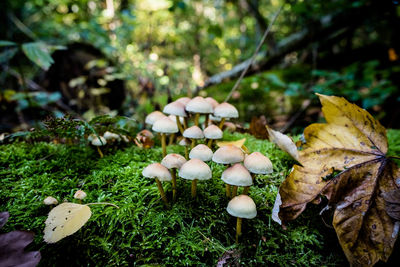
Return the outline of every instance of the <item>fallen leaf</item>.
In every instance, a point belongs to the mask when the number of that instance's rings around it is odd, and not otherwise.
[[[249,133],[259,139],[268,139],[269,135],[268,134],[267,128],[266,130],[267,122],[266,117],[264,116],[257,117],[253,116],[249,127]]]
[[[372,266],[379,260],[386,261],[392,252],[397,235],[395,224],[387,211],[387,205],[384,199],[385,194],[397,189],[396,181],[400,176],[399,167],[386,157],[387,147],[386,129],[366,111],[340,97],[319,95],[322,104],[322,108],[327,124],[311,124],[304,131],[305,142],[302,146],[303,150],[299,152],[299,161],[303,166],[295,165],[292,171],[282,184],[279,191],[282,202],[279,213],[279,217],[283,223],[296,218],[306,207],[308,203],[319,203],[321,196],[325,196],[329,201],[328,205],[334,208],[333,224],[344,253],[351,265]]]
[[[25,248],[32,242],[34,238],[34,234],[32,232],[24,231],[14,231],[6,233],[0,235],[0,266],[19,266],[32,267],[37,265],[41,259],[41,255],[39,251],[25,251]],[[0,228],[4,226],[7,221],[9,217],[9,212],[0,212]]]
[[[291,138],[286,135],[274,130],[273,130],[267,126],[266,127],[266,128],[268,132],[270,141],[276,144],[278,147],[286,152],[299,162],[299,156],[297,148],[295,144]]]
[[[136,135],[136,137],[134,140],[135,144],[139,147],[144,148],[150,148],[154,146],[154,137],[153,133],[146,129],[141,131]]]
[[[48,243],[53,243],[57,242],[65,237],[73,234],[79,230],[88,220],[91,216],[91,211],[89,206],[80,204],[70,203],[66,202],[59,205],[52,209],[49,214],[45,222],[46,226],[44,232],[44,241]]]
[[[400,221],[400,189],[394,189],[396,190],[392,190],[383,194],[383,197],[386,203],[386,210],[389,216],[394,219],[398,221]]]
[[[248,155],[249,151],[245,145],[244,144],[246,140],[246,138],[242,138],[244,139],[241,139],[233,141],[217,141],[216,143],[218,147],[220,147],[228,145],[232,145],[237,147],[241,149],[246,153],[247,153]]]

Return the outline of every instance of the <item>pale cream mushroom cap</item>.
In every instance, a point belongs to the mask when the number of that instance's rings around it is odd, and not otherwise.
[[[247,169],[241,164],[237,163],[232,166],[228,168],[222,173],[221,178],[226,184],[237,186],[251,186],[253,183],[251,175]]]
[[[172,153],[174,154],[169,154],[164,157],[161,162],[162,165],[169,169],[173,168],[180,169],[183,164],[187,161],[182,155],[176,154]]]
[[[77,199],[81,200],[85,198],[86,198],[87,194],[83,191],[81,190],[77,190],[74,195],[74,198]]]
[[[145,121],[146,124],[152,125],[158,120],[162,118],[165,118],[166,116],[166,115],[159,111],[156,111],[152,112],[146,116]]]
[[[214,109],[214,114],[212,114],[216,117],[227,118],[238,118],[239,116],[238,110],[232,105],[228,103],[225,102],[220,104]]]
[[[173,115],[169,115],[168,118],[175,122],[176,122],[176,117],[178,116]],[[179,117],[178,115],[180,123],[183,124],[184,122],[184,118],[183,117]]]
[[[179,171],[179,176],[185,179],[190,180],[206,180],[211,179],[212,175],[211,169],[210,168],[207,164],[202,161],[198,159],[192,159],[183,164]]]
[[[191,144],[190,140],[187,139],[187,138],[183,138],[179,141],[179,145],[184,146],[189,146]]]
[[[208,114],[213,113],[213,109],[212,105],[208,102],[202,97],[199,96],[194,98],[191,101],[186,104],[186,111],[194,113]]]
[[[189,101],[190,103],[191,99],[192,98],[186,97],[182,97],[176,100],[176,102],[178,102],[182,103],[186,106]]]
[[[45,198],[43,202],[45,205],[57,205],[58,203],[57,199],[56,199],[53,197],[49,196]]]
[[[210,115],[209,118],[212,122],[213,121],[220,122],[222,118],[218,117],[213,116],[215,115]]]
[[[235,217],[242,218],[251,219],[255,217],[256,217],[257,213],[256,206],[254,202],[249,196],[245,195],[241,195],[234,197],[228,204],[227,208],[227,212],[231,215]]]
[[[233,133],[234,132],[236,131],[236,125],[234,123],[230,122],[225,122],[224,125],[226,130],[228,130],[228,131]]]
[[[142,175],[147,178],[156,178],[161,181],[171,181],[172,179],[172,177],[168,169],[159,163],[153,163],[144,168],[142,172]]]
[[[115,133],[109,132],[111,131],[106,131],[103,135],[103,137],[107,140],[119,140],[121,139],[119,135]]]
[[[154,131],[160,133],[164,133],[169,134],[178,132],[178,127],[176,123],[167,117],[165,117],[158,120],[153,124],[152,129]]]
[[[88,141],[91,142],[96,138],[97,138],[97,135],[95,134],[90,134],[87,138]]]
[[[193,126],[188,128],[183,132],[183,136],[187,138],[194,139],[200,139],[204,138],[204,135],[202,130],[197,126]]]
[[[213,109],[216,109],[214,108],[220,104],[213,98],[211,97],[206,97],[205,100],[212,105]]]
[[[241,162],[244,160],[244,155],[243,151],[239,148],[235,146],[231,145],[225,145],[227,146],[223,146],[216,150],[213,156],[212,160],[217,163],[222,164],[231,164]]]
[[[249,155],[246,156],[244,161],[244,165],[251,173],[260,174],[268,174],[272,172],[273,168],[272,163],[269,158],[263,155],[262,153],[258,152],[254,152]]]
[[[107,144],[107,143],[106,139],[102,136],[97,137],[97,135],[91,142],[92,145],[95,146],[103,146]]]
[[[192,159],[197,158],[195,159],[199,159],[203,161],[210,161],[212,158],[213,153],[211,149],[207,146],[203,144],[199,144],[192,149],[191,150],[189,154],[189,158]]]
[[[183,117],[187,117],[187,114],[185,110],[185,104],[180,102],[175,101],[168,104],[164,107],[163,112],[167,114]]]
[[[215,125],[209,125],[208,127],[203,130],[205,138],[210,139],[221,139],[223,137],[223,133],[221,129]]]

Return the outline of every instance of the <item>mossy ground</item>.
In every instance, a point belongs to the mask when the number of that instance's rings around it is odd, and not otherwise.
[[[264,265],[273,266],[332,266],[345,264],[346,260],[339,246],[334,231],[326,226],[318,214],[322,207],[310,205],[306,212],[284,230],[276,223],[271,220],[271,212],[278,187],[294,163],[291,158],[268,141],[258,140],[251,136],[239,134],[225,134],[225,140],[247,137],[246,145],[250,151],[259,151],[268,155],[273,163],[275,171],[270,175],[258,176],[250,194],[257,206],[258,214],[254,220],[244,220],[242,238],[239,246],[234,244],[236,220],[225,211],[227,203],[223,183],[219,178],[223,170],[222,166],[212,163],[213,180],[198,183],[198,200],[192,201],[190,195],[190,182],[178,179],[179,199],[169,209],[164,207],[153,180],[143,178],[141,174],[143,168],[150,163],[159,162],[162,157],[160,148],[142,149],[135,146],[106,152],[105,158],[100,159],[96,151],[89,147],[43,143],[29,144],[24,142],[0,146],[0,211],[10,211],[10,220],[0,232],[23,229],[33,231],[36,235],[34,243],[29,249],[41,250],[42,256],[41,266],[67,266],[160,265],[192,266],[197,265],[214,266],[224,254],[233,251],[239,263],[248,266]],[[51,195],[62,201],[74,201],[73,194],[79,188],[88,193],[87,202],[109,202],[119,205],[119,209],[106,206],[92,206],[93,215],[85,226],[76,233],[54,244],[47,244],[42,241],[44,224],[50,209],[42,204],[45,197]],[[400,131],[390,130],[388,134],[391,154],[400,154]],[[173,146],[168,148],[168,152],[183,153],[183,147]],[[164,187],[171,200],[171,185],[164,182]]]

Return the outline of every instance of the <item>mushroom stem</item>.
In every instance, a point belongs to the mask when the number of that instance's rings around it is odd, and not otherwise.
[[[222,118],[219,125],[219,127],[222,131],[223,126],[225,122],[225,118]]]
[[[199,113],[195,113],[194,123],[197,127],[198,126],[200,114]]]
[[[195,138],[191,139],[191,149],[193,149],[196,143],[195,139],[193,139]]]
[[[209,115],[210,114],[206,114],[205,117],[205,124],[204,128],[208,127]]]
[[[226,184],[226,197],[228,197],[228,199],[231,195],[231,188],[229,184]]]
[[[233,186],[233,189],[231,194],[231,198],[233,198],[237,195],[238,187],[239,186]]]
[[[187,129],[188,127],[188,122],[187,117],[184,117],[184,126],[183,124],[184,129]]]
[[[173,202],[177,201],[176,200],[177,188],[176,176],[176,172],[175,169],[171,169],[170,171],[172,178],[172,186],[173,198]]]
[[[97,146],[97,150],[99,155],[100,155],[100,158],[103,158],[104,156],[99,146]]]
[[[166,155],[166,135],[165,133],[161,133],[161,139],[162,149],[163,157],[167,156]]]
[[[167,199],[161,183],[157,178],[155,178],[159,192],[160,192],[161,197],[165,204],[168,204],[168,200]]]
[[[189,146],[185,145],[185,156],[186,160],[189,160],[189,156],[188,147]]]
[[[237,218],[236,234],[236,244],[240,243],[239,242],[239,237],[241,234],[242,222],[242,218],[237,217],[239,218]]]
[[[176,116],[176,122],[178,127],[181,134],[183,134],[184,129],[180,121],[180,120],[179,116]]]
[[[252,178],[254,184],[255,178],[255,174],[254,173],[250,173]]]
[[[175,137],[175,134],[174,133],[170,135],[169,140],[169,145],[172,145],[174,141]]]
[[[213,139],[209,139],[207,143],[207,145],[210,149],[212,147]]]
[[[244,189],[242,193],[243,195],[247,195],[249,193],[250,187],[251,186],[247,186],[245,187],[244,188]]]
[[[193,179],[195,180],[192,180],[191,189],[191,194],[192,198],[196,198],[197,192],[197,179]]]

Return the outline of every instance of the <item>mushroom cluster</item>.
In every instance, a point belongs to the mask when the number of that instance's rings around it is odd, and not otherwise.
[[[170,139],[169,144],[172,144],[177,134],[180,133],[181,139],[177,141],[182,145],[187,146],[187,141],[182,138],[190,139],[192,150],[198,141],[203,140],[206,145],[211,148],[214,140],[221,139],[223,135],[222,128],[226,120],[238,118],[239,114],[236,108],[232,105],[228,103],[219,103],[214,99],[210,97],[205,98],[198,96],[192,99],[185,97],[180,98],[175,101],[168,104],[163,108],[163,112],[159,111],[155,111],[147,115],[144,122],[155,132],[159,134],[164,158],[167,154],[167,135],[170,135]],[[204,123],[200,123],[201,118],[204,114]],[[184,153],[187,160],[188,158],[188,153]],[[218,124],[218,126],[213,124]]]
[[[227,212],[233,216],[237,217],[237,223],[236,242],[238,242],[242,227],[242,218],[252,219],[257,215],[255,202],[248,195],[251,187],[254,183],[256,175],[272,173],[272,163],[266,156],[259,152],[250,153],[232,144],[221,145],[213,152],[213,141],[223,138],[222,128],[226,120],[237,118],[239,114],[235,107],[228,103],[219,103],[211,98],[196,97],[191,99],[185,97],[177,100],[165,106],[164,113],[174,116],[173,120],[157,110],[146,117],[146,123],[152,125],[152,130],[160,134],[163,154],[161,163],[153,163],[144,168],[142,174],[146,177],[155,179],[163,201],[168,204],[167,198],[160,181],[172,182],[172,202],[176,201],[180,189],[177,184],[177,176],[183,179],[191,181],[191,197],[196,200],[197,194],[197,181],[212,179],[212,170],[207,163],[211,161],[226,166],[221,176],[221,180],[225,183],[226,197],[230,200],[227,207]],[[167,154],[166,134],[174,135],[179,132],[182,136],[178,144],[185,147],[185,157],[178,154]],[[204,124],[199,122],[202,115],[205,116]],[[212,124],[219,122],[219,126]]]
[[[90,134],[87,138],[87,139],[92,146],[96,147],[97,150],[100,157],[101,158],[105,157],[100,147],[105,146],[108,144],[113,144],[121,142],[129,143],[129,138],[125,135],[120,135],[109,131],[105,131],[102,135],[94,134]]]

